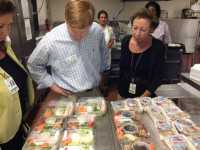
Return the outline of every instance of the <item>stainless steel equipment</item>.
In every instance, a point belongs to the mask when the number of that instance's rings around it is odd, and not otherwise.
[[[23,60],[28,56],[29,56],[35,46],[35,37],[33,25],[33,20],[32,5],[31,0],[13,0],[14,3],[17,8],[17,12],[14,18],[14,22],[12,28],[10,37],[11,37],[12,42],[12,46],[17,56],[22,60]]]
[[[192,18],[193,16],[192,17],[193,13],[193,10],[189,8],[186,8],[182,10],[182,18]]]

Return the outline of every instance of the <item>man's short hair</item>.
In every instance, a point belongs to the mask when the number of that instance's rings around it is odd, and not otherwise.
[[[95,12],[94,5],[93,7],[92,3],[87,0],[68,0],[65,7],[65,19],[67,23],[68,24],[72,27],[80,29],[82,29],[92,24],[93,20],[94,20]]]
[[[8,0],[0,0],[0,15],[4,15],[10,13],[14,13],[16,9],[16,8],[12,1]]]

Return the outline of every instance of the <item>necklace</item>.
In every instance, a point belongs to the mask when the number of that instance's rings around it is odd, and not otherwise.
[[[144,43],[136,41],[133,37],[130,39],[129,46],[129,48],[131,52],[136,53],[142,53],[148,49],[152,44],[152,42],[151,38],[146,40],[146,42],[142,42]]]

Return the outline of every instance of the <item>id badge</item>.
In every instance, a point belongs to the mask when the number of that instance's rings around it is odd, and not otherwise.
[[[133,78],[131,82],[130,81],[129,90],[130,95],[131,94],[135,94],[136,92],[136,83],[135,85]]]
[[[67,57],[66,61],[71,64],[72,64],[76,63],[77,59],[77,56],[76,55],[72,55],[68,57]]]
[[[4,81],[8,89],[11,93],[12,95],[19,91],[19,89],[12,77],[10,77],[5,80]]]

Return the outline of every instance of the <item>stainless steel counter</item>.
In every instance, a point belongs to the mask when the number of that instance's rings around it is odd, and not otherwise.
[[[200,91],[200,82],[198,81],[196,81],[192,79],[189,77],[189,73],[182,73],[181,75],[181,79],[185,82],[189,84]]]
[[[156,93],[158,96],[162,96],[167,97],[171,99],[188,99],[196,97],[188,91],[187,91],[178,84],[163,84],[165,85],[161,85],[156,91]]]
[[[110,110],[109,108],[108,111],[104,116],[99,118],[98,120],[97,118],[96,126],[96,130],[95,135],[96,140],[95,138],[96,141],[95,146],[95,150],[119,150],[119,146],[116,144],[118,144],[116,140],[115,139],[114,131],[112,126],[111,117],[112,119],[111,115]]]

